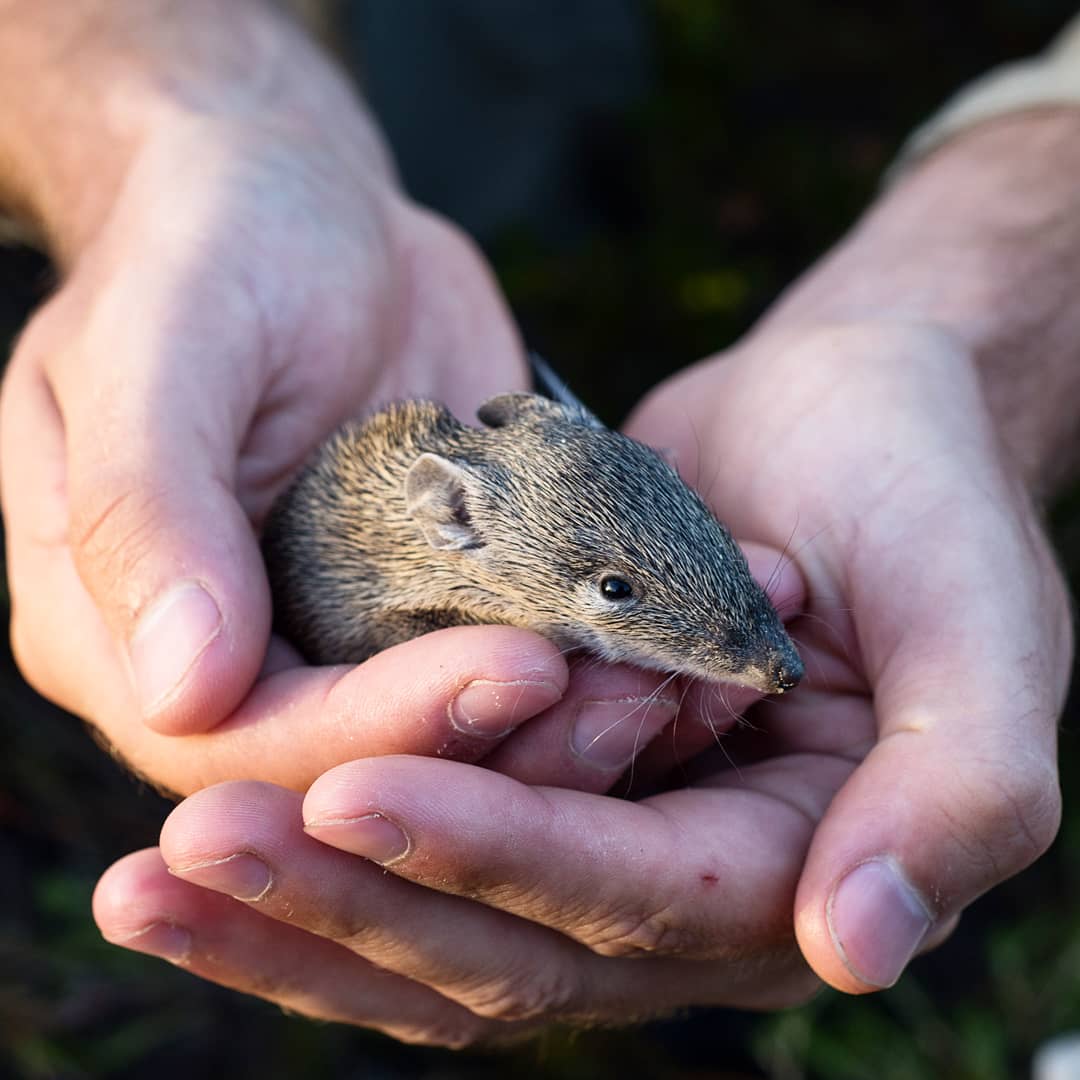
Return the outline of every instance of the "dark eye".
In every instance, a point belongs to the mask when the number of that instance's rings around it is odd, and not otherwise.
[[[633,587],[626,580],[613,576],[606,576],[600,582],[600,590],[605,598],[614,601],[621,601],[631,598],[634,592]]]

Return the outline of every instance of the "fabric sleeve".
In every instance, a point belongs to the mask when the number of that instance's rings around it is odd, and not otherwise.
[[[1080,14],[1071,20],[1044,52],[1034,57],[997,67],[961,89],[936,113],[910,135],[884,177],[890,184],[919,160],[962,131],[988,120],[1022,110],[1071,105],[1080,107]]]

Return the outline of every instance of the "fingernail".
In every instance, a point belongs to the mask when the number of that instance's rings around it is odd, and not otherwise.
[[[244,852],[221,859],[185,867],[169,868],[170,873],[186,881],[223,893],[241,901],[254,902],[262,899],[269,891],[273,881],[273,875],[267,864],[253,854]]]
[[[129,644],[129,653],[137,695],[144,715],[152,714],[173,692],[201,654],[221,631],[222,617],[216,602],[200,584],[194,581],[185,581],[176,585],[152,603],[141,616]]]
[[[831,936],[842,960],[852,975],[868,985],[883,988],[892,986],[898,979],[924,939],[932,924],[932,918],[925,904],[891,858],[875,858],[860,864],[840,881],[827,905],[826,912]]]
[[[125,939],[114,942],[127,948],[166,959],[174,963],[183,964],[189,959],[192,947],[192,935],[186,928],[172,923],[162,921],[153,923]]]
[[[649,697],[583,701],[571,729],[571,748],[576,755],[595,767],[607,770],[626,767],[656,733],[674,719],[678,704],[670,699]]]
[[[521,680],[502,682],[479,679],[468,683],[449,704],[449,716],[452,726],[460,732],[485,738],[495,738],[506,734],[523,721],[534,716],[559,700],[562,690],[552,682],[536,680]]]
[[[305,822],[305,830],[316,838],[335,847],[363,857],[382,865],[386,865],[403,857],[410,850],[410,841],[402,829],[383,815],[376,812],[358,818]]]

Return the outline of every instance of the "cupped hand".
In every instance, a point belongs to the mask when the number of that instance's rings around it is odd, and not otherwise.
[[[785,853],[805,842],[803,799],[814,799],[796,779],[786,786],[792,805],[762,798],[753,791],[681,791],[638,803],[559,788],[526,785],[481,766],[413,757],[387,757],[350,763],[323,776],[303,800],[295,793],[264,784],[230,783],[199,792],[177,807],[162,831],[161,848],[137,852],[110,868],[95,892],[94,914],[109,941],[170,960],[199,975],[310,1016],[376,1028],[401,1039],[452,1046],[501,1041],[548,1022],[627,1023],[693,1003],[775,1007],[803,1000],[818,985],[790,944],[791,896]],[[770,843],[742,828],[752,815]]]
[[[547,642],[518,630],[477,628],[410,643],[355,671],[306,668],[282,642],[270,643],[270,601],[256,533],[272,501],[318,443],[343,419],[410,395],[445,401],[467,420],[486,395],[528,385],[521,345],[490,273],[469,242],[453,226],[407,202],[358,123],[348,112],[322,131],[272,116],[193,114],[167,109],[129,162],[113,206],[76,256],[59,290],[32,320],[11,359],[0,404],[0,460],[16,655],[25,675],[44,695],[90,720],[128,765],[163,788],[185,793],[222,779],[251,777],[301,789],[331,764],[372,753],[437,753],[476,760],[519,723],[557,701],[568,686],[565,662]],[[582,761],[585,787],[606,787],[629,758],[674,716],[678,692],[632,670],[587,669],[555,711],[510,753],[520,774],[572,776]],[[471,684],[471,715],[461,720],[460,691]]]
[[[566,684],[565,664],[546,643],[526,634],[496,629],[412,647],[363,674],[298,668],[298,659],[279,645],[267,657],[271,605],[255,531],[273,499],[317,443],[343,419],[405,395],[437,397],[465,416],[489,393],[526,385],[523,351],[483,260],[454,228],[409,204],[344,116],[322,132],[276,119],[169,112],[133,157],[115,203],[55,294],[34,317],[14,352],[3,388],[0,456],[15,648],[22,671],[44,695],[92,721],[134,769],[181,793],[226,776],[257,776],[300,787],[332,763],[381,748],[434,750],[452,737],[446,705],[470,681],[537,682],[547,689],[522,696],[512,723],[554,701]],[[391,685],[417,722],[396,741],[370,733]]]
[[[707,485],[739,534],[788,545],[807,582],[806,614],[794,625],[809,675],[792,698],[764,704],[756,713],[749,766],[710,778],[730,790],[757,789],[782,805],[792,800],[784,781],[793,774],[816,793],[802,844],[786,851],[786,879],[797,884],[794,911],[799,947],[814,970],[829,983],[854,993],[891,985],[914,953],[948,928],[969,902],[1038,857],[1053,839],[1060,815],[1055,732],[1071,669],[1072,634],[1066,590],[1015,459],[991,422],[974,356],[958,340],[935,327],[886,322],[804,329],[781,313],[730,355],[691,370],[655,392],[632,419],[631,429],[645,439],[673,441],[691,477]]]
[[[631,431],[675,450],[684,468],[740,533],[789,548],[809,583],[805,615],[794,624],[808,672],[796,694],[758,706],[749,725],[637,802],[531,784],[464,763],[396,757],[343,764],[318,780],[305,799],[266,785],[222,785],[182,803],[166,824],[160,851],[139,852],[110,870],[99,887],[94,910],[108,938],[173,959],[200,974],[315,1015],[378,1027],[403,1038],[452,1044],[495,1038],[548,1021],[618,1022],[698,1003],[770,1008],[803,999],[823,980],[854,993],[890,985],[913,955],[946,937],[966,903],[1038,856],[1053,836],[1059,814],[1053,729],[1064,691],[1071,645],[1064,588],[1029,500],[988,420],[969,355],[936,329],[838,325],[801,334],[765,334],[661,387],[633,417]],[[687,725],[674,753],[667,738],[656,739],[637,764],[654,789],[679,758],[710,740],[706,728]]]

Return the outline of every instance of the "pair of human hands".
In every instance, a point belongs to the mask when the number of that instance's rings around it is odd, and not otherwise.
[[[1072,651],[1065,592],[1021,476],[988,411],[971,347],[929,322],[819,321],[784,307],[742,343],[658,387],[629,418],[628,433],[668,451],[749,551],[762,577],[783,565],[773,596],[790,610],[808,675],[794,696],[755,705],[752,728],[710,746],[750,701],[694,687],[684,696],[647,673],[590,665],[572,670],[548,641],[508,627],[460,627],[402,645],[354,669],[308,667],[270,632],[270,602],[255,535],[272,500],[309,452],[340,420],[397,397],[437,397],[466,417],[487,394],[526,385],[521,346],[488,270],[456,230],[402,198],[388,174],[349,157],[347,132],[334,140],[206,118],[162,128],[133,161],[109,215],[18,344],[0,402],[0,451],[16,655],[40,692],[92,721],[134,770],[188,797],[167,820],[159,848],[131,855],[105,873],[94,910],[106,938],[304,1013],[378,1028],[402,1038],[459,1045],[551,1020],[620,1021],[699,1003],[769,1008],[800,1001],[824,981],[855,992],[891,984],[914,953],[943,939],[966,903],[1040,854],[1054,834],[1058,812],[1054,735]]]

